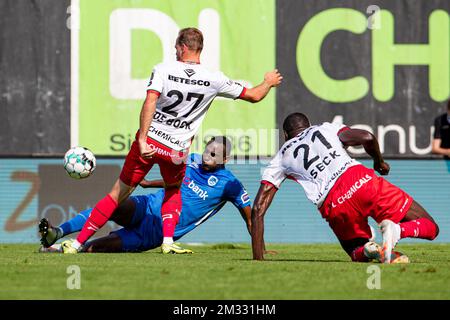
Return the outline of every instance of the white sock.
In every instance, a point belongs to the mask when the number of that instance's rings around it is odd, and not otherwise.
[[[173,244],[173,238],[171,237],[164,237],[163,240],[163,244],[167,244],[169,245]]]
[[[64,232],[63,232],[62,228],[58,227],[55,227],[56,232],[56,236],[58,240],[64,236]]]
[[[72,243],[72,247],[76,249],[77,250],[81,247],[81,243],[80,243],[76,240]]]

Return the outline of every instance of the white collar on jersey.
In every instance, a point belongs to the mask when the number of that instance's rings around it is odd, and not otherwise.
[[[200,62],[188,61],[184,61],[180,60],[180,62],[188,64],[200,64]]]

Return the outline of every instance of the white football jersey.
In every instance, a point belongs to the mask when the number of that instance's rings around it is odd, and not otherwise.
[[[338,136],[338,133],[347,127],[326,122],[324,124],[309,127],[294,138],[286,142],[271,161],[263,173],[262,180],[272,183],[275,187],[279,188],[282,183],[287,177],[299,183],[303,188],[306,194],[307,198],[319,207],[325,199],[328,193],[340,176],[349,168],[360,163],[349,156]]]
[[[220,96],[235,99],[239,97],[244,90],[243,86],[229,79],[222,72],[210,72],[203,65],[174,61],[160,64],[154,67],[147,89],[158,92],[160,95],[157,101],[156,110],[148,133],[149,137],[174,150],[179,151],[187,149],[198,130],[214,98]]]

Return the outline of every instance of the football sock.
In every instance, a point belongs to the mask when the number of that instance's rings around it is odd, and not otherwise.
[[[364,246],[361,246],[352,251],[351,256],[352,261],[357,262],[368,262],[369,260],[369,259],[364,253]]]
[[[90,214],[93,209],[88,209],[83,211],[82,211],[74,217],[60,225],[59,228],[62,232],[62,234],[58,237],[61,238],[72,233],[80,231],[82,229]]]
[[[57,240],[62,238],[63,236],[64,238],[64,233],[62,229],[59,227],[54,227],[54,229],[56,233],[56,238]]]
[[[77,238],[77,240],[80,244],[84,244],[91,236],[107,222],[112,215],[114,211],[118,206],[118,204],[109,194],[99,201],[92,211],[90,215]]]
[[[163,223],[163,238],[173,238],[175,230],[177,224],[179,219],[179,215],[181,211],[182,204],[181,199],[181,192],[180,188],[170,188],[165,190],[165,194],[161,210],[161,212]]]
[[[421,218],[406,222],[400,223],[401,233],[401,238],[405,238],[407,237],[414,238],[418,238],[432,240],[436,238],[437,234],[437,229],[435,224],[430,220],[426,218]]]
[[[172,237],[164,237],[163,240],[163,244],[167,244],[170,245],[174,243],[172,242],[174,242]]]
[[[72,247],[76,249],[76,250],[80,250],[79,249],[81,246],[82,245],[79,241],[75,240],[74,241],[72,244]]]

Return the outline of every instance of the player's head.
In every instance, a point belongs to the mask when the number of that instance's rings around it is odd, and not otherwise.
[[[183,60],[187,54],[201,55],[200,54],[203,48],[203,34],[199,29],[195,28],[185,28],[180,30],[175,44],[177,61]]]
[[[202,168],[206,171],[214,171],[218,169],[223,167],[230,157],[231,149],[231,142],[227,137],[223,136],[217,136],[211,138],[206,145],[205,149],[202,156]]]
[[[310,122],[307,116],[302,113],[292,113],[286,117],[283,123],[283,130],[284,132],[285,140],[289,140],[297,135],[302,131],[311,126]]]
[[[447,103],[447,110],[450,115],[450,98]]]

